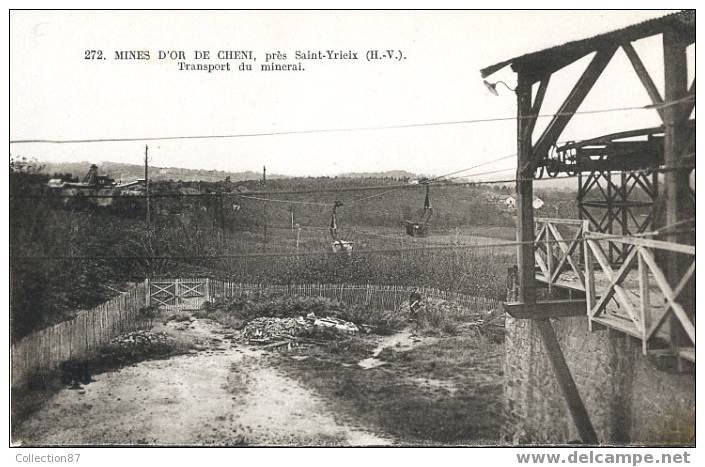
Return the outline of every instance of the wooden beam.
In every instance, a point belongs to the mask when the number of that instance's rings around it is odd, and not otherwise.
[[[665,96],[666,103],[680,100],[687,96],[688,89],[687,74],[686,39],[676,31],[668,31],[663,33]],[[687,118],[684,114],[683,109],[687,104],[664,106],[664,160],[666,168],[682,165],[681,157],[685,154],[688,142]],[[689,170],[667,171],[664,176],[665,186],[664,194],[666,199],[666,225],[672,225],[689,217],[689,202],[688,198]],[[674,242],[686,243],[686,235],[668,235],[667,239]]]
[[[597,435],[591,423],[590,418],[581,398],[566,362],[553,328],[550,322],[547,319],[534,321],[541,335],[544,348],[547,353],[572,418],[584,443],[590,445],[598,445],[598,440]]]
[[[532,153],[532,145],[531,136],[527,134],[527,127],[536,117],[532,115],[531,94],[531,80],[523,73],[518,73],[517,96],[517,152],[518,158],[516,178],[517,206],[517,240],[521,242],[518,248],[519,283],[519,301],[530,306],[536,303],[536,286],[534,248],[534,237],[535,233],[533,205],[533,169],[530,164]],[[548,320],[536,320],[532,322],[539,328],[544,346],[548,354],[559,384],[575,424],[585,444],[597,444],[597,437],[568,368],[552,327]]]
[[[541,80],[532,104],[531,113],[535,118],[530,119],[525,128],[525,135],[531,142],[536,121],[538,116],[546,93],[550,78],[550,75],[547,76]]]
[[[599,240],[607,240],[616,243],[642,246],[655,249],[664,250],[672,252],[690,255],[695,255],[695,246],[676,243],[639,237],[619,237],[599,232],[590,231],[584,234],[584,238]]]
[[[529,172],[533,172],[533,168],[538,160],[547,154],[549,149],[557,140],[586,96],[610,61],[616,50],[616,47],[610,47],[596,52],[593,58],[558,111],[537,141],[531,156],[524,169]]]
[[[659,92],[640,58],[630,42],[626,42],[622,44],[622,48],[625,52],[633,67],[643,86],[646,90],[652,102],[659,114],[663,121],[663,110],[661,106],[663,105],[663,100]]]
[[[587,312],[587,302],[584,300],[554,300],[550,301],[542,301],[531,304],[517,302],[513,303],[504,303],[505,311],[511,316],[518,319],[541,319],[565,317],[572,317],[585,316]]]
[[[529,172],[523,171],[522,168],[531,156],[531,137],[527,133],[526,129],[536,117],[532,115],[531,99],[532,95],[531,83],[527,80],[525,74],[519,74],[516,91],[517,99],[517,152],[518,158],[516,178],[517,212],[517,240],[521,242],[518,248],[519,290],[519,301],[526,303],[533,303],[536,299],[535,261],[534,248],[535,232],[533,202],[533,171]]]
[[[585,225],[583,220],[575,219],[552,218],[546,217],[540,217],[535,220],[541,223],[547,224],[545,223],[557,224],[572,225],[581,226]]]
[[[693,99],[689,101],[685,101],[687,102],[683,104],[683,118],[688,119],[693,110],[695,106],[696,81],[695,77],[694,77],[688,92],[687,96]]]

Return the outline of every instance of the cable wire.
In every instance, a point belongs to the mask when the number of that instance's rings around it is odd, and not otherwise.
[[[72,144],[116,142],[186,140],[209,139],[225,139],[305,134],[366,131],[428,127],[470,124],[554,117],[559,116],[586,115],[626,111],[659,109],[695,100],[693,96],[687,96],[680,99],[655,105],[637,106],[629,106],[592,110],[521,116],[487,118],[449,121],[387,125],[364,127],[356,127],[281,131],[275,132],[261,132],[213,135],[191,135],[169,136],[80,139],[20,139],[10,140],[10,144]]]

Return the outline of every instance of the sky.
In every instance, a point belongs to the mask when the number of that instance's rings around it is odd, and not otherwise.
[[[507,58],[622,27],[669,13],[668,11],[568,11],[496,12],[483,11],[379,12],[65,12],[15,11],[11,12],[10,139],[78,139],[232,134],[401,125],[516,116],[515,94],[501,86],[496,97],[484,87],[478,70]],[[155,166],[212,169],[232,171],[259,170],[266,164],[268,173],[292,175],[333,175],[341,173],[399,170],[438,175],[490,161],[516,152],[515,121],[224,139],[150,141],[150,163]],[[327,49],[365,51],[369,49],[401,49],[406,59],[395,63],[342,62],[304,63],[307,72],[206,73],[177,71],[175,64],[153,60],[143,63],[84,60],[85,49],[100,49],[111,58],[114,50],[211,50],[254,50],[260,63],[266,52]],[[42,161],[143,162],[145,141],[74,144],[10,144],[11,155],[34,157]],[[623,52],[619,51],[579,110],[648,105],[650,101]],[[638,110],[574,117],[561,139],[581,139],[622,130],[659,125],[655,110]],[[588,62],[588,56],[553,76],[541,113],[554,113]],[[663,90],[662,47],[658,36],[634,44],[657,86]],[[466,173],[515,167],[512,157]],[[508,67],[489,78],[515,84],[515,76]],[[688,51],[692,80],[694,52],[693,45]],[[536,138],[550,119],[537,122]]]

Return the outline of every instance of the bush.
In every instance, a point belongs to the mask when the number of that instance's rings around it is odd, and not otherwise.
[[[138,310],[138,315],[140,319],[144,322],[148,323],[150,328],[152,327],[154,320],[159,314],[159,306],[154,304],[148,306],[142,307]]]

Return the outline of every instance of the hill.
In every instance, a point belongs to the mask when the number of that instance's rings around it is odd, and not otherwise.
[[[423,212],[425,189],[422,185],[408,185],[398,189],[400,182],[394,179],[369,177],[363,178],[329,177],[301,177],[275,180],[267,183],[267,190],[270,194],[256,196],[271,200],[266,203],[260,199],[247,198],[246,192],[261,190],[255,181],[236,184],[237,189],[243,195],[230,195],[239,207],[236,216],[240,222],[233,223],[245,229],[262,223],[265,203],[267,220],[270,225],[289,225],[292,211],[296,221],[302,225],[327,228],[333,204],[337,200],[344,204],[337,211],[340,230],[353,226],[401,226],[405,219],[414,220],[420,218]],[[434,214],[431,223],[434,228],[445,229],[466,225],[514,226],[514,220],[504,207],[503,201],[510,192],[510,188],[486,186],[432,186],[430,193]],[[286,192],[278,195],[270,192]],[[332,192],[326,190],[340,190]]]
[[[402,180],[403,179],[414,179],[419,177],[419,175],[407,171],[401,170],[390,170],[383,172],[352,172],[339,174],[338,177],[349,178],[385,178]]]
[[[150,166],[150,179],[156,181],[194,181],[215,182],[225,180],[228,176],[233,181],[258,180],[262,174],[250,171],[240,172],[233,172],[216,170],[192,169]],[[106,161],[97,163],[100,175],[107,175],[116,180],[129,181],[144,178],[144,165]],[[43,172],[51,175],[55,173],[71,174],[82,179],[93,162],[85,161],[81,162],[61,162],[57,163],[43,162]],[[286,175],[267,174],[268,179],[284,178]]]
[[[70,174],[81,179],[86,173],[92,163],[98,165],[100,174],[109,176],[117,180],[127,181],[144,178],[144,166],[140,164],[133,164],[107,161],[97,162],[82,161],[80,162],[40,162],[44,166],[42,172],[51,175],[55,173]],[[192,169],[173,167],[166,167],[150,166],[150,178],[155,181],[191,181],[216,182],[224,180],[228,177],[234,182],[253,180],[259,180],[262,176],[261,172],[246,171],[236,172],[218,170]],[[392,170],[383,172],[355,172],[340,174],[336,177],[343,178],[367,178],[405,180],[418,178],[417,174],[402,170]],[[267,179],[272,180],[291,177],[281,174],[273,174],[267,173]]]

